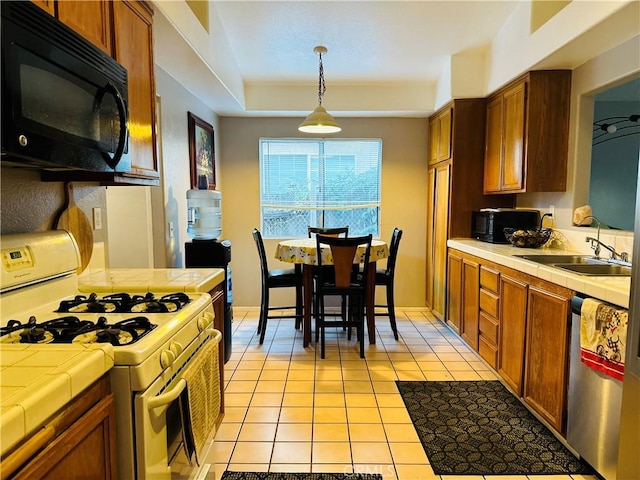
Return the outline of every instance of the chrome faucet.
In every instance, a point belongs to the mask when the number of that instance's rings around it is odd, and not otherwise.
[[[583,220],[590,218],[597,222],[597,237],[595,238],[587,236],[585,240],[587,242],[591,242],[591,247],[594,251],[594,259],[600,259],[600,255],[601,247],[605,248],[611,253],[610,258],[612,260],[618,260],[624,262],[628,262],[628,252],[622,252],[618,253],[615,248],[604,243],[600,241],[600,237],[601,223],[597,217],[593,216],[586,216]]]

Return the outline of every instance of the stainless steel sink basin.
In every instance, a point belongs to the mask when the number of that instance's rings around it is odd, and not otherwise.
[[[516,257],[539,263],[547,265],[564,264],[606,264],[604,261],[595,259],[591,256],[585,255],[552,255],[547,254],[543,255],[514,255]]]
[[[631,276],[631,267],[621,265],[605,263],[601,263],[597,264],[553,264],[554,267],[560,268],[584,275],[597,276]]]
[[[631,276],[631,267],[610,263],[605,260],[597,259],[587,255],[547,255],[516,255],[516,257],[539,263],[541,264],[566,270],[576,273],[589,276]]]

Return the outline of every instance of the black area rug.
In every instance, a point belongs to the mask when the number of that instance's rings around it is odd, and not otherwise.
[[[285,473],[273,472],[269,473],[265,472],[239,472],[225,471],[222,476],[221,480],[382,480],[382,475],[378,474],[344,473]]]
[[[576,457],[498,381],[396,381],[397,385],[435,474],[469,475],[594,474],[592,469]]]

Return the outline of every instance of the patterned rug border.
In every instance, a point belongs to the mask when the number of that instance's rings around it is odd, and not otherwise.
[[[403,381],[397,380],[396,384],[433,470],[436,475],[516,475],[595,474],[586,463],[576,457],[499,381]]]
[[[320,472],[316,473],[290,472],[238,472],[225,470],[220,480],[383,480],[383,476],[379,474],[353,473],[324,473]]]

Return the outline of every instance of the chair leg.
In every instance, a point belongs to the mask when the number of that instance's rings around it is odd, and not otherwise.
[[[394,295],[394,291],[393,284],[389,284],[386,288],[387,292],[387,304],[388,312],[392,330],[394,335],[395,340],[399,340],[398,334],[395,314]]]
[[[295,329],[298,330],[302,327],[303,310],[303,296],[302,287],[298,285],[294,288],[296,288],[296,310]]]
[[[347,321],[347,296],[343,294],[341,302],[341,311],[342,321],[345,322]],[[343,325],[343,331],[345,331],[347,327],[345,326],[347,325]]]
[[[359,301],[360,303],[358,311],[358,316],[359,320],[357,329],[357,333],[358,339],[360,343],[360,358],[365,358],[364,349],[364,334],[365,314],[365,310],[364,306],[365,302],[365,298],[360,298]]]
[[[260,336],[259,343],[263,344],[265,336],[266,329],[268,317],[269,307],[269,290],[267,287],[263,292],[263,299],[261,309],[261,318],[259,322],[259,330]]]
[[[324,298],[318,301],[319,309],[317,313],[318,314],[317,323],[316,329],[320,329],[321,353],[321,359],[325,359],[325,327],[324,322],[325,318],[324,303]]]

